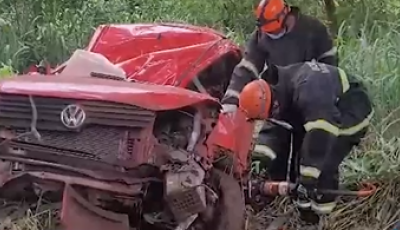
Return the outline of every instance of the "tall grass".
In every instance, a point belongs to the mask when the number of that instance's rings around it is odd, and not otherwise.
[[[344,168],[347,182],[353,182],[354,180],[369,179],[373,178],[377,180],[392,179],[397,176],[397,172],[399,172],[400,162],[399,149],[400,143],[398,138],[399,134],[400,102],[400,70],[399,66],[400,56],[400,47],[399,32],[395,30],[387,31],[382,23],[376,22],[360,29],[359,37],[355,38],[351,38],[341,41],[339,48],[340,52],[341,64],[345,69],[364,81],[368,87],[376,111],[371,131],[365,141],[362,149],[359,149],[359,153],[351,156],[349,161],[346,161]],[[344,34],[339,34],[339,38],[344,37]]]
[[[64,61],[74,49],[84,46],[96,26],[103,23],[128,23],[162,21],[177,21],[210,26],[227,33],[232,39],[241,44],[254,28],[253,7],[258,0],[237,1],[227,0],[204,1],[186,0],[175,1],[171,0],[148,0],[144,1],[134,0],[91,0],[81,1],[59,0],[0,0],[0,66],[7,66],[19,71],[24,70],[28,65],[44,60],[54,64]],[[400,168],[400,141],[398,137],[400,133],[400,42],[399,25],[400,7],[396,0],[379,1],[367,0],[336,0],[338,21],[341,25],[336,42],[339,48],[341,66],[364,81],[368,87],[375,106],[376,112],[370,132],[361,146],[343,164],[343,180],[347,183],[353,183],[364,179],[383,181],[396,179]],[[291,1],[305,11],[326,21],[322,1],[308,0]]]

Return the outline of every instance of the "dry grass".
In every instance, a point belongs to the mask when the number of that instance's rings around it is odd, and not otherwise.
[[[392,230],[400,218],[400,197],[398,194],[400,187],[397,178],[390,183],[382,184],[376,195],[367,199],[361,199],[349,200],[340,204],[334,213],[333,213],[325,219],[321,230]],[[18,213],[12,212],[12,208],[8,208],[9,213],[14,215],[5,218],[1,214],[6,210],[1,207],[0,218],[0,230],[54,230],[48,226],[54,227],[57,220],[55,217],[56,211],[44,207],[38,210],[30,208],[26,205],[21,207],[21,204],[8,204],[9,207],[12,206],[16,209]],[[275,200],[269,207],[254,215],[250,209],[248,211],[248,221],[246,230],[265,230],[270,222],[271,222],[277,217],[287,215],[289,216],[290,227],[286,230],[301,230],[299,222],[298,214],[291,204],[290,200],[285,198]],[[19,218],[18,215],[23,216]]]
[[[393,178],[392,181],[381,184],[380,188],[374,196],[363,199],[357,199],[342,201],[331,215],[323,218],[320,230],[392,230],[399,223],[400,217],[400,197],[398,192],[400,188],[399,178]],[[265,229],[272,220],[279,216],[287,215],[290,216],[288,230],[301,230],[298,212],[294,210],[288,198],[276,200],[272,205],[261,212],[254,214],[249,210],[248,224],[246,229],[253,230],[258,230]]]
[[[20,203],[13,203],[2,201],[0,208],[0,230],[53,230],[57,227],[58,221],[58,204],[53,204],[39,205],[38,203],[31,205],[26,204],[22,202]]]

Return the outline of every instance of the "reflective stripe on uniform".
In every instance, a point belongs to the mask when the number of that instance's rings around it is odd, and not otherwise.
[[[249,70],[249,71],[253,73],[255,78],[258,78],[259,74],[259,72],[254,64],[248,60],[247,60],[243,58],[237,66],[238,67],[243,67]]]
[[[355,134],[360,131],[369,126],[371,120],[374,114],[373,110],[364,120],[357,124],[356,125],[345,128],[339,128],[322,119],[317,120],[315,121],[307,122],[304,126],[305,130],[308,132],[315,129],[320,129],[330,133],[336,136],[350,136]]]
[[[292,202],[299,208],[302,209],[307,209],[311,207],[311,202],[302,200],[296,200]]]
[[[335,136],[338,136],[339,134],[339,129],[338,127],[333,125],[325,120],[321,119],[319,119],[317,120],[308,122],[305,124],[304,125],[305,130],[308,132],[312,130],[319,129],[323,130],[332,134]]]
[[[271,159],[272,160],[274,160],[277,156],[275,152],[269,147],[265,145],[257,144],[256,146],[255,144],[254,151],[263,155]]]
[[[339,135],[344,136],[350,136],[355,134],[365,128],[369,126],[370,122],[371,118],[372,119],[374,113],[373,109],[370,114],[364,120],[358,124],[357,125],[342,129],[339,130]]]
[[[240,94],[238,91],[232,89],[228,89],[225,93],[225,97],[230,97],[239,98]]]
[[[342,87],[342,91],[343,93],[347,92],[347,91],[350,87],[349,81],[346,73],[343,69],[339,68],[338,69],[339,75]]]
[[[374,113],[374,111],[372,111],[363,121],[356,125],[345,128],[340,128],[338,134],[338,135],[345,136],[350,136],[355,134],[365,128],[369,126],[370,120],[371,120]],[[343,69],[339,68],[338,67],[339,75],[342,87],[342,92],[344,93],[348,91],[350,87],[350,85],[347,74],[346,73]]]
[[[312,177],[318,179],[321,173],[321,171],[317,168],[316,167],[300,165],[300,175],[307,177]]]
[[[311,204],[311,209],[320,214],[327,214],[331,213],[336,206],[338,204],[335,202],[323,203],[321,204],[314,201],[312,201]]]
[[[319,60],[323,58],[329,57],[331,56],[335,56],[337,52],[337,48],[336,47],[332,47],[332,48],[321,55],[320,56],[318,59]]]

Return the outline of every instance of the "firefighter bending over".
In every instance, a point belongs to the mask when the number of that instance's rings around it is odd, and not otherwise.
[[[304,196],[300,196],[296,202],[299,209],[305,213],[311,214],[318,219],[316,214],[331,212],[335,206],[335,196],[329,196],[307,197],[305,192],[315,188],[326,189],[338,189],[338,183],[339,165],[350,152],[353,147],[357,145],[366,132],[373,113],[371,102],[364,86],[352,76],[347,74],[340,68],[312,61],[283,67],[270,65],[265,75],[268,76],[268,81],[261,79],[255,74],[251,77],[241,79],[240,84],[230,85],[240,93],[239,101],[230,101],[234,103],[239,102],[239,107],[252,119],[263,119],[272,118],[289,123],[293,127],[294,143],[293,153],[299,160],[299,170],[298,181],[304,190],[300,190]],[[271,168],[287,168],[287,162],[290,145],[290,134],[284,128],[276,127],[272,129],[261,130],[254,150],[264,152],[264,156],[269,156]]]

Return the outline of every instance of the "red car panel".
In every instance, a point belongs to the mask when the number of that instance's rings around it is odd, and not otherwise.
[[[0,92],[5,93],[23,94],[27,95],[42,96],[77,99],[100,100],[127,104],[139,106],[147,109],[156,111],[165,110],[171,110],[203,102],[211,102],[217,104],[217,100],[208,95],[176,87],[170,86],[154,85],[94,78],[86,77],[73,77],[67,76],[61,77],[50,77],[42,75],[23,75],[12,79],[5,80],[0,82]]]

